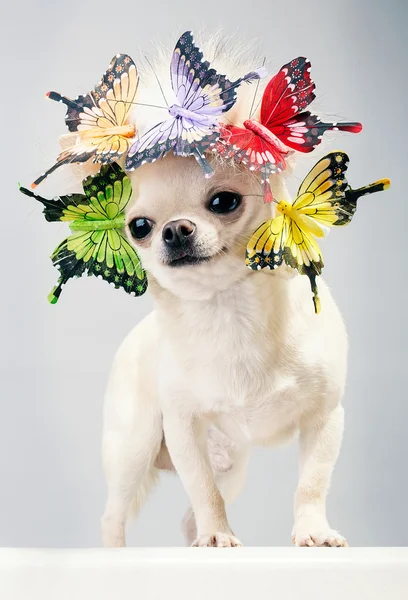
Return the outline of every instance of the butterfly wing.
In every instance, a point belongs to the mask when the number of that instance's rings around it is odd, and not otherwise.
[[[181,135],[182,127],[181,120],[174,118],[165,120],[149,130],[132,144],[127,155],[126,160],[125,167],[127,171],[132,171],[147,162],[154,162],[159,158],[165,156],[177,143],[178,139]]]
[[[50,222],[61,221],[74,221],[80,219],[99,221],[110,219],[112,214],[112,209],[106,210],[107,198],[116,197],[112,202],[115,207],[113,211],[118,214],[123,212],[131,196],[131,184],[125,173],[116,162],[102,167],[100,172],[94,176],[90,176],[83,181],[83,187],[85,194],[75,194],[55,197],[51,200],[42,197],[19,185],[20,191],[26,195],[33,198],[42,203],[44,207],[43,212],[46,220]],[[118,190],[113,194],[113,186]],[[117,198],[121,198],[121,203],[117,202]],[[123,193],[119,191],[120,186]]]
[[[345,204],[345,190],[349,187],[346,176],[349,159],[345,152],[333,152],[320,159],[306,176],[299,188],[293,206],[299,214],[317,221],[327,226],[338,224],[345,224],[349,222],[354,214],[355,208]]]
[[[147,287],[147,278],[136,252],[127,239],[123,231],[125,224],[125,209],[132,195],[130,180],[117,164],[111,164],[102,167],[101,171],[96,176],[87,178],[83,183],[85,195],[63,196],[51,201],[36,195],[24,188],[19,188],[22,192],[43,203],[45,218],[49,221],[69,221],[73,233],[59,245],[52,255],[53,264],[60,270],[60,277],[57,284],[49,295],[50,302],[56,303],[61,293],[62,287],[70,278],[79,277],[85,274],[98,276],[112,284],[116,288],[122,287],[126,292],[137,296],[143,294]]]
[[[129,56],[124,54],[119,54],[112,59],[109,67],[98,84],[93,91],[86,95],[81,95],[72,100],[55,92],[50,92],[46,95],[51,99],[60,102],[67,106],[65,121],[70,132],[78,134],[78,143],[60,153],[55,164],[35,181],[31,187],[35,187],[45,179],[51,173],[64,164],[86,162],[93,157],[93,162],[105,164],[116,160],[128,150],[130,143],[129,138],[134,137],[135,130],[134,126],[127,123],[128,114],[136,95],[138,84],[138,76],[135,64]]]
[[[305,110],[310,103],[315,99],[315,85],[310,75],[311,65],[305,57],[298,57],[289,63],[283,66],[277,75],[273,77],[266,87],[262,100],[261,111],[261,123],[266,127],[282,142],[288,147],[301,152],[310,152],[319,144],[325,131],[332,130],[338,130],[356,133],[361,131],[362,125],[356,122],[344,123],[324,123],[316,116]]]
[[[122,287],[127,293],[137,296],[143,295],[147,288],[147,278],[136,252],[120,230],[107,230],[79,231],[74,233],[61,243],[52,254],[52,262],[60,271],[60,276],[57,284],[52,290],[48,298],[51,303],[56,303],[66,282],[73,277],[79,277],[84,274],[97,276],[107,281],[116,288]]]
[[[339,216],[339,219],[333,224],[338,225],[343,225],[349,223],[348,214],[354,214],[357,207],[357,200],[362,196],[381,191],[387,190],[391,183],[389,179],[385,178],[357,189],[349,187],[346,188],[342,205],[343,208],[346,212]]]
[[[124,125],[135,97],[138,85],[138,76],[135,64],[131,57],[125,54],[117,54],[112,60],[108,68],[94,90],[85,95],[81,95],[72,100],[55,92],[50,92],[46,95],[51,99],[62,103],[67,106],[65,121],[70,132],[77,132],[102,129]]]
[[[99,221],[104,219],[112,221],[119,219],[124,220],[125,216],[124,211],[130,200],[132,195],[132,189],[130,179],[117,163],[113,163],[108,165],[104,165],[98,174],[86,178],[83,182],[83,187],[91,212],[87,215],[86,219]]]
[[[253,270],[259,270],[265,268],[274,269],[279,266],[285,261],[286,264],[295,269],[300,273],[308,276],[313,294],[313,299],[316,313],[320,312],[320,302],[316,282],[316,276],[320,274],[323,267],[323,261],[319,247],[314,238],[308,230],[306,224],[298,223],[286,215],[282,214],[264,223],[255,231],[247,245],[246,258],[246,264]]]
[[[261,70],[252,72],[233,82],[210,67],[210,63],[203,60],[203,54],[195,44],[191,32],[186,32],[179,39],[174,50],[170,66],[171,84],[178,102],[168,109],[173,117],[157,125],[148,131],[132,145],[127,156],[126,169],[133,170],[145,162],[152,162],[165,155],[171,150],[178,156],[194,156],[203,168],[206,176],[212,175],[213,171],[203,156],[214,144],[218,138],[217,117],[232,107],[236,100],[237,87],[244,81],[251,81],[263,75]]]
[[[283,254],[288,227],[288,221],[287,217],[282,215],[269,220],[260,225],[251,237],[246,250],[246,263],[251,270],[259,270],[265,268],[274,269],[282,264],[283,260]]]
[[[275,135],[287,146],[301,152],[306,153],[310,152],[321,143],[323,134],[327,131],[331,130],[340,131],[346,131],[354,133],[358,133],[362,130],[362,126],[359,122],[340,123],[330,122],[326,123],[321,121],[319,117],[307,111],[306,111],[296,115],[296,116],[283,123],[275,125],[272,130]]]
[[[308,219],[312,219],[325,226],[338,226],[347,225],[352,219],[356,210],[358,198],[363,195],[387,189],[390,183],[386,178],[354,191],[349,185],[346,176],[349,159],[345,153],[339,151],[330,153],[317,162],[305,178],[300,186],[293,206],[299,214]]]
[[[64,214],[64,210],[68,209],[68,207],[76,208],[83,203],[86,199],[83,194],[74,194],[67,196],[60,196],[51,200],[47,199],[35,194],[30,190],[19,185],[20,192],[42,203],[44,207],[43,212],[45,219],[49,222],[53,222],[63,220]]]
[[[313,235],[313,231],[308,226],[308,221],[288,219],[287,235],[284,242],[283,256],[287,265],[295,269],[302,275],[306,275],[309,279],[313,295],[313,300],[316,314],[320,312],[320,300],[318,296],[318,291],[316,283],[316,276],[321,274],[324,264],[320,249]]]
[[[269,82],[265,89],[262,99],[260,117],[260,123],[273,132],[276,126],[288,121],[307,107],[312,102],[315,97],[314,91],[315,85],[310,76],[311,63],[304,57],[297,57],[290,62],[284,65],[280,70]]]
[[[267,73],[263,68],[250,72],[243,77],[233,82],[228,80],[226,76],[218,73],[215,69],[211,68],[209,62],[203,60],[203,53],[195,44],[192,33],[188,30],[179,39],[173,53],[170,69],[172,86],[180,106],[199,115],[218,116],[227,111],[233,106],[237,98],[237,90],[242,81],[250,82],[263,76]]]

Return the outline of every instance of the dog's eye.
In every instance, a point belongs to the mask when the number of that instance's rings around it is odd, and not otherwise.
[[[241,204],[242,198],[238,193],[224,191],[226,192],[220,192],[213,196],[210,201],[208,206],[209,210],[218,214],[222,214],[229,213],[237,209],[240,204]]]
[[[153,227],[153,222],[148,219],[144,218],[136,218],[129,222],[128,226],[132,236],[136,239],[143,239],[149,235]]]

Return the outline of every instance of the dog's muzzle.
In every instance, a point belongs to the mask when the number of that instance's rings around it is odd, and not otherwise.
[[[168,222],[163,228],[162,233],[162,237],[165,249],[165,263],[171,267],[197,264],[209,260],[213,256],[203,256],[197,247],[196,230],[196,224],[187,219],[179,219]]]

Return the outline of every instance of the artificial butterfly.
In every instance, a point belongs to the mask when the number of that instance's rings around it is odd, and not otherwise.
[[[128,293],[138,296],[143,294],[147,287],[147,278],[136,252],[127,239],[123,231],[126,224],[124,212],[132,193],[130,180],[117,164],[113,163],[102,167],[100,172],[95,177],[89,177],[82,182],[85,195],[75,194],[68,196],[61,196],[51,201],[36,195],[26,188],[20,187],[21,192],[41,202],[44,206],[43,212],[47,221],[56,221],[69,222],[72,233],[55,250],[52,255],[52,262],[60,271],[60,276],[57,284],[48,296],[49,301],[53,304],[57,302],[63,286],[70,278],[82,276],[85,272],[88,276],[93,275],[106,280],[116,288],[121,287]]]
[[[310,152],[319,144],[325,131],[332,130],[339,130],[359,133],[363,126],[359,123],[322,123],[319,117],[303,110],[315,99],[315,85],[310,76],[311,63],[305,57],[298,57],[282,67],[280,71],[272,78],[266,87],[262,98],[259,121],[250,117],[243,124],[243,128],[232,125],[226,125],[222,127],[220,140],[216,148],[221,154],[248,165],[251,170],[260,172],[266,201],[270,202],[272,198],[269,182],[269,176],[284,169],[286,165],[285,159],[292,149],[302,152]]]
[[[169,118],[150,129],[132,145],[128,153],[125,166],[126,170],[133,170],[146,162],[152,162],[172,151],[179,156],[193,155],[202,167],[206,177],[211,176],[213,172],[203,154],[215,143],[219,136],[217,117],[232,107],[237,99],[237,87],[243,82],[258,79],[266,73],[263,68],[249,73],[236,81],[230,82],[225,75],[218,74],[215,69],[211,68],[209,62],[203,60],[203,54],[195,44],[191,32],[187,31],[179,39],[173,53],[170,68],[171,84],[177,101],[168,108]]]
[[[306,176],[299,189],[293,204],[283,201],[277,203],[278,216],[262,224],[253,234],[247,246],[246,263],[253,271],[267,267],[273,270],[284,262],[289,266],[308,276],[310,281],[316,313],[320,312],[320,303],[316,281],[316,276],[321,274],[324,265],[320,249],[315,238],[324,236],[324,227],[348,225],[356,210],[358,198],[363,195],[385,190],[391,185],[389,179],[383,179],[364,187],[354,190],[349,185],[345,176],[349,160],[348,156],[342,152],[332,152],[321,159]]]
[[[48,92],[46,96],[53,100],[61,102],[67,106],[65,121],[73,139],[72,146],[60,153],[55,164],[42,175],[34,181],[30,187],[34,188],[59,167],[64,164],[85,162],[92,158],[94,163],[109,163],[115,161],[128,150],[131,138],[135,136],[135,125],[128,123],[128,116],[136,95],[139,80],[135,64],[127,54],[118,54],[112,60],[109,67],[94,90],[85,95],[81,95],[72,100],[55,92]]]

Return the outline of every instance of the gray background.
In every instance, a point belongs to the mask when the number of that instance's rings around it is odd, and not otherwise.
[[[345,403],[347,417],[345,437],[328,502],[332,524],[346,535],[352,545],[406,545],[408,533],[406,497],[408,493],[406,433],[408,420],[407,371],[406,221],[408,200],[402,184],[406,169],[407,123],[406,35],[407,5],[405,0],[246,1],[207,0],[191,6],[184,0],[118,3],[72,0],[68,2],[24,1],[2,4],[0,43],[2,47],[1,123],[2,159],[1,279],[0,546],[99,546],[99,520],[105,497],[99,454],[103,394],[112,357],[122,338],[151,308],[151,298],[133,299],[92,278],[68,285],[58,306],[49,306],[45,297],[57,278],[48,256],[63,236],[64,226],[47,226],[38,207],[16,191],[17,180],[27,185],[55,161],[57,136],[63,132],[63,108],[44,100],[44,93],[53,88],[72,97],[91,88],[116,52],[129,52],[137,62],[139,48],[149,52],[151,40],[174,38],[185,29],[224,27],[229,34],[237,30],[244,42],[257,37],[275,69],[299,54],[310,57],[318,93],[318,106],[336,118],[362,120],[365,130],[358,137],[340,133],[328,148],[346,150],[352,158],[349,180],[356,187],[385,176],[392,179],[392,189],[362,201],[357,217],[350,228],[332,234],[325,246],[326,277],[341,308],[350,333],[350,369]],[[255,451],[244,493],[230,510],[232,525],[246,545],[284,545],[290,543],[292,496],[297,481],[296,446]],[[183,543],[178,526],[188,500],[177,478],[165,475],[136,523],[130,527],[129,545],[170,545]],[[40,191],[47,195],[70,189],[68,176],[63,167]],[[292,182],[293,187],[322,152],[316,152],[301,164]]]

